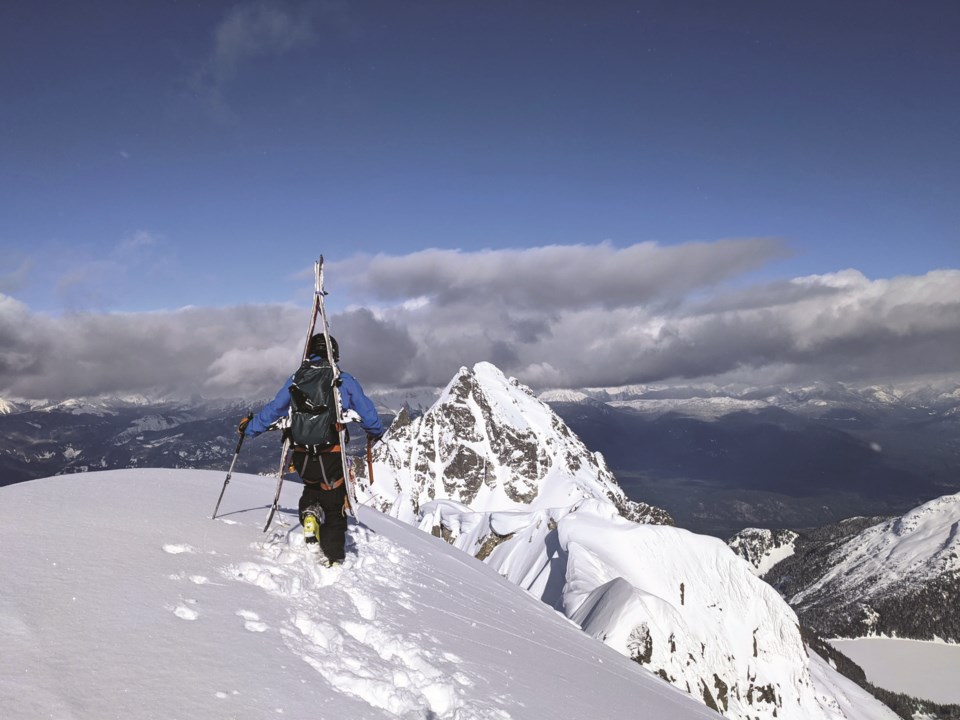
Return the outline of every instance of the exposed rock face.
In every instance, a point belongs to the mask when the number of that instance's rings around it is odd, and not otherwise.
[[[364,481],[365,468],[361,468],[361,496],[398,516],[417,515],[422,504],[438,499],[453,500],[477,511],[560,507],[570,508],[590,497],[614,504],[621,516],[637,522],[673,523],[666,511],[628,500],[600,455],[589,451],[564,422],[526,387],[488,363],[479,363],[472,369],[462,368],[430,409],[414,420],[402,410],[391,427],[386,440],[374,450],[374,475],[377,485],[371,488]]]
[[[756,575],[761,577],[771,568],[779,562],[794,554],[794,544],[798,537],[797,533],[790,530],[776,530],[748,528],[742,531],[729,540],[728,544],[733,551],[748,562],[754,569]]]

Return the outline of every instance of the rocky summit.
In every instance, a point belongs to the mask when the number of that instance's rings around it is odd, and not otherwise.
[[[386,440],[374,449],[374,486],[370,486],[361,470],[360,497],[399,517],[417,516],[421,504],[440,499],[456,501],[476,511],[528,510],[575,506],[588,498],[613,504],[622,517],[639,522],[673,523],[667,512],[627,498],[600,454],[591,452],[550,407],[535,397],[531,390],[488,363],[479,363],[471,369],[461,368],[429,410],[415,420],[403,410],[391,426]]]

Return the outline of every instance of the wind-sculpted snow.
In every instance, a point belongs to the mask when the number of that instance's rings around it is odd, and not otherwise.
[[[257,720],[268,717],[433,720],[530,720],[618,716],[626,708],[641,708],[648,717],[692,720],[716,715],[591,638],[480,563],[441,542],[368,508],[360,511],[361,524],[350,523],[345,565],[328,569],[306,547],[294,518],[298,487],[287,482],[281,501],[281,518],[293,524],[260,533],[271,484],[258,477],[236,474],[227,490],[218,521],[208,519],[224,475],[205,471],[129,470],[44,479],[0,489],[0,638],[0,718],[231,718]],[[63,510],[53,524],[48,513],[52,496]]]
[[[823,671],[811,676],[810,656],[801,639],[796,615],[770,586],[756,578],[750,565],[736,557],[720,540],[675,528],[625,521],[611,506],[588,500],[575,509],[477,513],[453,501],[436,501],[424,506],[419,528],[439,536],[468,553],[481,558],[497,572],[571,618],[587,632],[728,717],[808,720],[820,718],[894,718],[894,714],[833,671],[829,684],[822,682]],[[858,701],[852,705],[835,694],[838,687]]]

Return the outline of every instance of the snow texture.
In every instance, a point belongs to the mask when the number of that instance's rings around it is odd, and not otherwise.
[[[33,718],[217,718],[314,717],[482,720],[612,717],[634,707],[648,716],[682,720],[715,717],[709,710],[588,636],[484,565],[428,535],[371,510],[360,510],[361,525],[351,524],[345,565],[327,570],[305,546],[298,526],[260,533],[271,483],[263,478],[236,474],[228,487],[218,521],[208,516],[223,482],[222,473],[178,470],[127,470],[43,479],[0,488],[0,576],[4,577],[0,605],[0,718],[15,720]],[[299,487],[286,482],[281,502],[284,516],[291,521]],[[51,496],[56,498],[58,513],[49,515]]]

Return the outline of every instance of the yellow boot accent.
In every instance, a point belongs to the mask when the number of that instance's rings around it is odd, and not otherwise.
[[[303,526],[305,542],[308,543],[316,543],[319,539],[319,526],[315,515],[307,514],[304,519]]]

